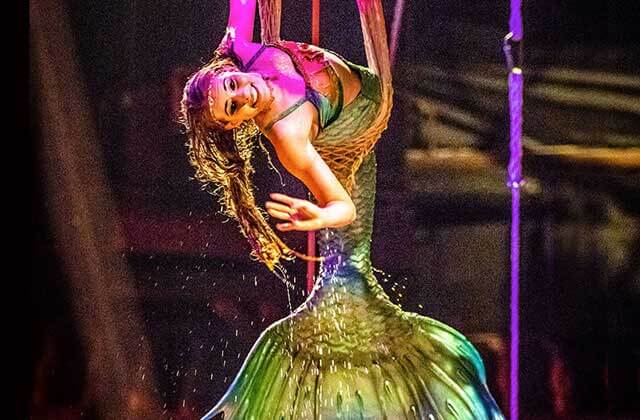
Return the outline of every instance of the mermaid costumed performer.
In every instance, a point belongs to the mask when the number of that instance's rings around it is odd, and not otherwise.
[[[211,61],[187,80],[182,103],[182,118],[188,137],[189,157],[199,180],[214,185],[226,214],[236,219],[252,247],[252,254],[274,271],[281,261],[303,256],[284,245],[256,207],[250,183],[252,138],[261,133],[272,143],[282,165],[308,187],[316,202],[274,193],[266,204],[268,214],[281,221],[275,226],[280,230],[318,230],[321,264],[315,287],[306,301],[294,313],[270,326],[258,339],[226,394],[202,419],[210,419],[220,414],[226,419],[503,419],[487,388],[483,364],[476,350],[460,333],[436,320],[403,311],[390,301],[373,274],[370,258],[376,171],[374,146],[387,124],[392,102],[391,74],[381,0],[357,0],[369,68],[359,66],[316,46],[279,40],[280,0],[260,1],[262,44],[252,42],[256,0],[231,0],[227,32]]]

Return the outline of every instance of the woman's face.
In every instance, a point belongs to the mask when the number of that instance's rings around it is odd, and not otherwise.
[[[236,71],[220,72],[210,78],[208,96],[209,108],[212,118],[221,123],[225,129],[235,128],[242,122],[253,118],[268,107],[272,99],[269,87],[259,73],[247,73]]]

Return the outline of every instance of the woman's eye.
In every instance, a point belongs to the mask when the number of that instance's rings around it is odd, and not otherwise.
[[[232,114],[235,113],[235,112],[237,108],[237,104],[233,101],[232,100],[230,107],[231,112]]]
[[[236,88],[236,82],[232,79],[231,78],[229,83],[232,90],[235,90]]]

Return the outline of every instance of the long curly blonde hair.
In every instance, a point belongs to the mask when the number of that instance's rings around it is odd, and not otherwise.
[[[302,255],[288,247],[278,236],[266,221],[264,211],[256,205],[251,178],[254,170],[251,164],[252,153],[260,132],[252,120],[243,122],[239,127],[225,131],[219,123],[210,116],[208,101],[208,90],[210,79],[223,71],[238,71],[239,65],[232,56],[220,51],[216,51],[211,61],[202,67],[188,79],[184,88],[180,109],[180,121],[186,129],[189,162],[195,169],[195,178],[203,183],[205,188],[218,197],[221,207],[222,213],[237,220],[243,234],[248,240],[252,249],[252,255],[267,266],[272,272],[280,263],[280,259],[289,260]]]

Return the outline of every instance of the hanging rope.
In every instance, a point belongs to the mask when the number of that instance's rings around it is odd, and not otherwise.
[[[519,413],[519,335],[520,331],[519,318],[519,288],[520,232],[520,191],[523,184],[522,175],[522,113],[523,91],[522,58],[522,31],[521,0],[511,0],[510,15],[510,31],[505,38],[503,47],[509,72],[508,77],[510,124],[510,158],[508,166],[508,185],[512,193],[511,249],[511,285],[510,310],[511,314],[510,329],[511,338],[510,351],[510,420],[517,420]]]
[[[312,37],[311,44],[319,46],[320,30],[320,0],[312,0]],[[307,291],[308,295],[312,291],[315,281],[315,261],[311,260],[307,260],[307,272],[306,279]],[[316,252],[316,238],[315,231],[309,231],[307,235],[307,255],[311,256],[315,256]]]

